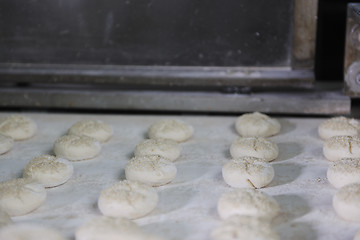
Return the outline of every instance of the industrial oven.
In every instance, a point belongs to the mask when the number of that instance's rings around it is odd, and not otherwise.
[[[184,120],[195,128],[194,136],[187,142],[181,143],[182,153],[176,164],[178,170],[176,178],[168,185],[158,187],[159,204],[151,214],[135,221],[144,231],[168,239],[209,239],[209,232],[221,223],[216,211],[217,200],[223,192],[231,190],[222,179],[221,166],[230,159],[229,146],[238,137],[234,125],[237,116],[243,113],[256,111],[272,115],[281,122],[280,134],[270,138],[279,146],[279,157],[272,163],[276,176],[271,184],[261,190],[275,197],[282,209],[273,224],[281,239],[351,239],[360,227],[358,223],[349,223],[336,216],[330,203],[336,191],[326,180],[327,162],[322,154],[323,142],[317,134],[317,128],[327,117],[336,115],[357,116],[360,80],[360,5],[355,3],[347,4],[343,1],[304,0],[254,0],[202,1],[147,0],[135,1],[33,0],[25,2],[18,0],[5,0],[0,2],[0,117],[19,112],[32,118],[39,125],[36,135],[29,140],[16,142],[12,150],[0,157],[0,181],[21,177],[23,168],[30,159],[40,154],[51,154],[54,141],[65,133],[74,122],[85,119],[99,119],[114,127],[114,136],[103,147],[99,156],[91,160],[74,162],[74,176],[64,185],[47,189],[47,200],[40,208],[29,214],[12,218],[15,223],[37,223],[57,229],[70,239],[74,239],[74,231],[86,221],[100,214],[96,204],[100,191],[111,183],[125,178],[124,167],[132,156],[135,146],[147,137],[147,129],[152,123],[165,118]],[[344,31],[342,36],[332,36],[326,21],[334,16],[343,23],[334,33]],[[329,35],[337,44],[335,50],[329,53]],[[336,67],[326,67],[329,62],[341,63]]]

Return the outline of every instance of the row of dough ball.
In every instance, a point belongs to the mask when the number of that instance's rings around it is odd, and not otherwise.
[[[113,129],[107,124],[99,120],[84,120],[76,123],[71,126],[68,131],[68,134],[63,136],[59,138],[55,141],[53,150],[56,156],[67,159],[71,161],[76,161],[90,159],[96,157],[100,153],[101,149],[101,144],[109,140],[113,134]]]
[[[274,169],[269,162],[277,158],[279,153],[278,146],[273,141],[264,138],[264,137],[276,134],[280,131],[280,124],[277,120],[273,119],[266,115],[261,113],[256,112],[252,113],[244,114],[236,120],[236,129],[241,136],[233,142],[230,148],[230,152],[232,159],[223,166],[222,171],[223,178],[228,185],[237,188],[244,188],[248,187],[253,188],[261,188],[269,184],[274,179]]]
[[[280,207],[274,198],[266,194],[254,189],[237,189],[230,192],[224,193],[220,198],[217,205],[217,210],[220,217],[223,221],[220,226],[214,229],[211,234],[211,239],[215,240],[234,239],[238,240],[247,239],[270,240],[277,240],[279,237],[276,232],[272,229],[271,224],[272,219],[278,215],[280,211]]]
[[[328,119],[319,125],[318,132],[319,136],[325,141],[323,147],[323,153],[326,158],[327,159],[332,162],[327,171],[327,177],[329,182],[338,190],[334,196],[332,203],[335,211],[343,220],[358,222],[360,221],[360,140],[359,135],[360,125],[358,121],[354,119],[349,119],[341,116]],[[360,240],[360,230],[353,239],[356,240]]]
[[[24,140],[32,137],[36,134],[37,127],[36,123],[31,119],[27,117],[20,115],[11,115],[4,117],[0,118],[0,155],[5,153],[9,151],[13,147],[14,141]]]

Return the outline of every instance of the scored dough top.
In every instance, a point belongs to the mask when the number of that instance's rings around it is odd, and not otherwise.
[[[320,124],[318,130],[319,136],[323,139],[327,139],[334,136],[355,136],[359,134],[360,127],[360,123],[356,120],[355,119],[351,119],[341,116],[340,117],[336,117],[332,118],[326,120]]]

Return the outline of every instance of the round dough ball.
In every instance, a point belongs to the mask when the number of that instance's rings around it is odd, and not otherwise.
[[[173,140],[167,139],[147,139],[141,143],[136,146],[134,153],[135,157],[150,155],[158,155],[168,159],[172,161],[174,161],[180,156],[181,152],[181,148],[177,142]]]
[[[13,147],[14,141],[11,137],[1,134],[0,135],[0,155],[5,153],[7,152]]]
[[[118,217],[122,217],[132,219],[140,218],[150,213],[156,206],[158,202],[158,195],[155,189],[148,185],[138,182],[126,180],[123,180],[103,190],[100,195],[98,202],[98,206],[100,210],[105,216]]]
[[[323,146],[323,153],[326,158],[330,161],[337,161],[343,158],[360,158],[360,138],[356,136],[335,136],[326,140]]]
[[[348,221],[360,222],[360,183],[353,183],[340,188],[333,198],[333,206],[335,210],[335,211],[339,216]]]
[[[80,136],[83,135],[94,138],[100,142],[105,142],[109,140],[113,134],[113,129],[107,124],[99,120],[84,120],[76,123],[71,126],[68,132],[69,135],[76,135]]]
[[[72,161],[76,161],[94,158],[100,153],[101,149],[101,144],[96,139],[86,136],[69,135],[65,135],[57,139],[54,144],[54,152],[57,157],[64,158]]]
[[[277,144],[270,140],[266,139],[262,137],[240,137],[233,142],[230,148],[230,153],[233,158],[238,158],[248,156],[265,159],[265,160],[269,162],[277,158],[279,153],[279,150]]]
[[[232,187],[239,188],[261,188],[269,184],[273,180],[274,176],[274,169],[265,159],[261,159],[252,157],[244,157],[240,158],[231,160],[224,165],[222,169],[222,174],[224,179],[226,183]]]
[[[42,239],[57,240],[67,240],[57,231],[40,225],[28,224],[22,223],[24,224],[9,225],[1,229],[0,230],[0,239],[3,240],[38,240]]]
[[[23,178],[31,178],[44,185],[44,187],[54,187],[62,184],[69,180],[73,173],[73,166],[69,161],[49,155],[40,155],[40,156],[33,158],[26,166],[23,172]]]
[[[159,186],[164,185],[170,182],[175,178],[177,171],[175,164],[168,159],[157,155],[146,155],[148,156],[133,157],[127,164],[125,168],[126,179],[136,181],[142,182],[152,186]]]
[[[237,131],[241,136],[248,137],[254,137],[258,136],[263,137],[267,137],[275,135],[279,133],[280,131],[281,126],[279,122],[275,119],[271,118],[268,116],[264,114],[257,112],[253,112],[255,113],[250,113],[241,115],[236,121],[236,122],[235,126]]]
[[[353,119],[346,118],[342,116],[341,117],[337,117],[331,118],[321,123],[318,128],[318,133],[320,137],[324,140],[334,136],[357,136],[359,133],[360,128],[360,124],[357,120]]]
[[[104,216],[100,216],[90,220],[81,226],[77,229],[75,235],[77,240],[100,240],[104,239],[108,240],[127,239],[138,239],[136,237],[142,234],[140,228],[132,221],[125,218],[116,218]]]
[[[0,228],[4,227],[4,226],[12,224],[13,222],[10,217],[4,210],[0,209]]]
[[[1,118],[0,121],[0,133],[4,135],[8,136],[14,139],[15,140],[22,140],[30,138],[34,135],[37,129],[37,126],[35,122],[31,119],[27,117],[19,115],[12,115],[10,116]]]
[[[346,185],[353,183],[360,182],[360,158],[344,158],[340,160],[332,163],[329,167],[327,171],[327,177],[330,183],[336,188],[340,188]]]
[[[270,222],[264,219],[250,216],[237,216],[236,215],[229,217],[226,221],[222,222],[220,226],[212,231],[211,236],[211,240],[247,240],[251,239],[262,240],[278,240],[279,238],[278,234],[271,228]]]
[[[148,131],[148,135],[150,139],[159,139],[157,138],[170,139],[178,142],[182,142],[187,140],[192,137],[194,131],[193,127],[180,120],[161,120],[151,125]]]
[[[217,209],[220,216],[223,220],[228,218],[234,215],[244,215],[271,219],[278,215],[280,208],[278,204],[274,198],[268,195],[257,190],[251,189],[236,189],[236,190],[229,192],[223,194],[220,198],[218,202]]]
[[[44,186],[39,183],[35,182],[31,179],[19,178],[8,181],[0,183],[0,208],[7,212],[10,216],[14,216],[23,215],[28,213],[34,210],[40,206],[44,202],[46,198],[46,192]]]

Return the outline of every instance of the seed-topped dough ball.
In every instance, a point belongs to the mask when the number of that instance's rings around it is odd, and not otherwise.
[[[35,122],[31,119],[27,117],[20,115],[12,115],[10,116],[1,118],[0,121],[0,133],[4,135],[8,136],[14,139],[15,140],[23,140],[33,137],[37,129],[37,126]]]
[[[0,229],[5,226],[13,223],[13,222],[10,217],[4,210],[0,209]]]
[[[250,216],[232,216],[222,222],[220,226],[212,231],[211,236],[211,240],[247,240],[251,239],[262,240],[278,240],[279,238],[278,234],[271,228],[270,222],[264,219]]]
[[[46,192],[44,186],[39,183],[35,182],[31,179],[18,178],[8,181],[0,183],[0,208],[7,212],[10,216],[14,216],[23,215],[28,213],[34,210],[40,206],[44,202],[46,198]]]
[[[40,156],[33,158],[26,166],[23,173],[23,178],[32,178],[46,187],[54,187],[62,184],[69,180],[73,173],[73,166],[69,161],[49,155],[40,155]]]
[[[148,185],[138,182],[126,180],[123,180],[103,190],[100,195],[98,202],[98,206],[100,210],[105,216],[118,217],[122,217],[132,219],[140,218],[150,213],[156,206],[158,202],[158,195],[155,189]]]
[[[268,162],[273,160],[277,158],[279,153],[279,150],[277,144],[270,140],[266,139],[262,137],[239,137],[239,138],[235,140],[232,144],[230,148],[230,153],[233,158],[238,158],[246,156],[248,156],[265,159]]]
[[[257,112],[253,112],[255,113],[250,113],[241,115],[236,121],[236,122],[235,126],[237,131],[241,136],[248,137],[267,137],[275,135],[279,133],[280,131],[281,126],[279,122],[275,119],[271,118],[268,116],[264,114]]]
[[[53,229],[45,227],[40,225],[29,224],[21,223],[23,224],[9,225],[0,229],[0,239],[3,240],[39,240],[43,239],[54,240],[66,240],[66,238],[62,236],[59,232]]]
[[[162,120],[155,123],[151,125],[148,131],[148,135],[150,139],[159,139],[157,138],[170,139],[179,142],[183,142],[187,140],[192,137],[194,131],[193,127],[180,120],[174,120],[168,119],[170,120]]]
[[[329,167],[327,171],[327,177],[329,181],[334,187],[339,188],[352,183],[360,182],[360,158],[344,158],[340,160],[332,163]]]
[[[173,140],[167,139],[147,139],[141,143],[136,146],[134,153],[135,157],[141,156],[152,155],[158,155],[166,158],[172,161],[174,161],[180,156],[181,152],[181,148],[177,142]]]
[[[241,158],[233,159],[228,162],[223,166],[222,170],[222,174],[225,181],[228,184],[232,187],[239,188],[261,188],[269,184],[273,180],[274,176],[274,168],[264,159],[257,158],[251,157],[243,157]]]
[[[0,133],[0,155],[5,153],[9,151],[13,146],[14,142],[12,138],[8,136],[4,135]]]
[[[71,126],[68,132],[69,135],[79,135],[79,136],[83,135],[91,137],[101,142],[105,142],[109,140],[113,134],[113,129],[107,124],[99,120],[84,120],[76,123]]]
[[[177,171],[175,164],[168,159],[158,155],[146,155],[148,156],[133,157],[128,163],[125,168],[126,179],[136,181],[142,182],[152,186],[160,186],[166,184],[170,182],[175,178]]]
[[[54,144],[54,152],[56,156],[60,158],[64,158],[72,161],[76,161],[94,158],[100,153],[101,148],[101,144],[96,139],[86,136],[69,135],[65,135],[57,139]]]
[[[341,116],[342,117],[337,117],[331,118],[321,123],[318,128],[318,133],[320,137],[324,140],[334,136],[355,136],[359,135],[360,125],[360,124],[357,120],[353,119],[346,118]]]
[[[337,161],[343,158],[360,158],[360,138],[357,136],[335,136],[326,140],[323,146],[323,153],[326,158],[330,161]]]
[[[237,189],[230,192],[223,194],[220,198],[217,206],[218,212],[220,216],[223,220],[228,218],[234,215],[244,215],[271,219],[278,215],[280,208],[278,204],[274,198],[268,195],[257,190],[251,189]]]
[[[353,183],[340,188],[333,198],[333,206],[337,214],[344,219],[348,221],[360,222],[360,183]]]

